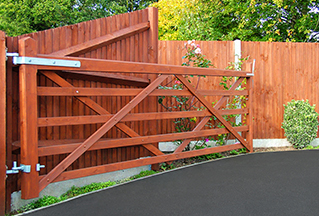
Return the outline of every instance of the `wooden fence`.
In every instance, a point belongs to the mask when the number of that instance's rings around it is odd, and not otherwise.
[[[254,139],[284,138],[284,132],[281,126],[284,110],[283,104],[286,104],[293,99],[298,100],[309,100],[310,104],[315,104],[319,105],[319,77],[319,43],[303,43],[263,42],[241,42],[242,57],[250,56],[249,62],[256,59],[254,82],[254,93],[253,100],[256,105],[253,110],[254,116]],[[234,42],[230,41],[198,41],[201,47],[205,56],[218,68],[224,68],[228,66],[230,62],[234,62]],[[159,41],[159,64],[181,65],[183,60],[182,57],[185,53],[184,46],[185,41]],[[212,78],[208,78],[201,82],[202,88],[215,88],[219,85],[220,79]],[[319,106],[316,106],[316,110],[319,114]]]
[[[157,10],[150,9],[90,21],[68,26],[15,37],[6,37],[6,46],[10,53],[21,52],[18,43],[20,39],[28,37],[35,39],[37,48],[35,53],[42,54],[56,53],[79,44],[94,45],[94,39],[102,37],[105,43],[90,50],[83,50],[81,54],[77,53],[80,57],[141,62],[157,63]],[[8,58],[7,65],[6,114],[7,118],[6,149],[7,153],[6,162],[8,169],[11,169],[13,160],[21,164],[20,139],[20,110],[19,87],[19,68],[12,65],[12,57]],[[89,76],[79,70],[73,73],[59,72],[59,75],[67,81],[66,85],[71,85],[76,87],[109,88],[139,88],[147,86],[155,76],[150,74],[139,74],[105,73],[95,72]],[[66,169],[71,170],[148,156],[150,152],[140,146],[113,148],[87,152]],[[38,117],[77,116],[91,115],[96,112],[83,104],[80,100],[73,97],[38,96]],[[40,123],[38,133],[39,143],[47,144],[53,140],[83,140],[90,136],[101,124],[46,126]],[[90,97],[92,104],[97,103],[111,113],[115,113],[123,107],[132,97],[102,97],[98,96]],[[49,154],[39,157],[39,163],[46,166],[40,172],[40,176],[49,172],[66,157],[66,154],[55,155]],[[11,192],[20,190],[22,181],[20,175],[9,175],[7,181],[7,209],[10,209]],[[131,121],[128,125],[139,134],[144,135],[156,133],[156,128],[150,122],[140,123]],[[37,82],[39,86],[56,87],[59,86],[49,78],[38,72]],[[132,110],[133,113],[151,111],[148,105],[152,99],[147,99]],[[103,137],[128,137],[118,129],[113,128]]]
[[[19,59],[24,62],[19,66],[13,65],[11,56],[7,59],[6,74],[3,67],[5,61],[3,40],[0,48],[1,86],[6,86],[6,91],[2,87],[0,94],[6,94],[6,107],[0,102],[0,111],[6,119],[6,133],[0,135],[1,150],[6,149],[6,162],[8,169],[12,169],[12,161],[16,161],[20,164],[31,165],[31,173],[23,172],[18,175],[9,175],[6,181],[6,208],[10,209],[11,192],[21,190],[22,198],[27,199],[35,197],[50,183],[123,169],[201,155],[246,147],[248,151],[252,151],[252,114],[252,100],[248,101],[246,109],[223,110],[222,107],[230,96],[245,95],[252,99],[252,75],[248,72],[237,72],[220,69],[199,69],[157,64],[158,43],[157,38],[157,10],[153,8],[140,11],[96,20],[22,36],[6,38],[6,46],[9,53],[19,53]],[[157,102],[158,96],[172,96],[174,95],[192,96],[207,110],[182,112],[161,112]],[[239,76],[238,80],[229,91],[217,89],[194,88],[182,75],[215,76]],[[230,132],[240,143],[186,152],[182,152],[191,140]],[[184,118],[198,116],[197,124],[193,131],[182,133],[170,133],[164,129],[162,119]],[[158,142],[184,140],[180,146],[173,154],[165,155],[158,149]],[[246,125],[234,128],[221,115],[239,114],[247,114]],[[56,64],[61,61],[77,61],[70,67],[42,65],[38,63],[30,64],[34,59],[27,60],[20,57],[32,57]],[[183,90],[156,89],[160,85],[177,78],[184,86]],[[226,128],[205,128],[206,123],[210,121],[213,115]],[[213,96],[220,100],[213,108],[204,95]],[[235,89],[247,78],[247,88],[244,92]],[[4,209],[4,197],[0,197],[1,215]],[[39,172],[35,169],[37,164],[46,165]],[[5,186],[2,172],[0,186]],[[0,171],[4,171],[3,157]],[[238,132],[245,132],[241,136]]]

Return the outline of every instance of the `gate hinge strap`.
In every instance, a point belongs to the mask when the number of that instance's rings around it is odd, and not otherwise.
[[[19,64],[38,65],[50,66],[65,67],[81,67],[81,62],[79,61],[71,60],[51,59],[45,58],[31,57],[19,56],[19,54],[17,53],[6,53],[6,56],[9,57],[13,57],[13,64],[17,65]]]

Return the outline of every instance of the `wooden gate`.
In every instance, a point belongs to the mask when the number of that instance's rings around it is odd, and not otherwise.
[[[218,110],[225,101],[227,95],[240,95],[244,94],[251,95],[251,73],[244,72],[162,65],[147,63],[140,63],[71,57],[64,57],[65,53],[72,55],[80,51],[75,46],[62,51],[48,55],[41,55],[36,53],[36,40],[29,38],[25,38],[19,41],[20,51],[19,56],[34,57],[52,61],[57,63],[62,60],[67,62],[74,61],[80,63],[81,67],[71,67],[21,64],[20,68],[21,150],[21,164],[31,164],[31,173],[22,175],[21,185],[23,198],[27,199],[37,197],[40,191],[52,182],[60,181],[94,175],[112,171],[173,160],[246,147],[250,151],[252,151],[250,117],[246,126],[232,127],[222,116],[225,112]],[[192,132],[141,136],[125,124],[126,121],[139,121],[156,120],[165,118],[190,117],[194,116],[194,112],[190,113],[182,112],[129,114],[132,109],[148,96],[181,95],[194,95],[207,109],[205,116]],[[138,89],[78,88],[73,86],[54,71],[61,70],[66,72],[79,71],[89,74],[93,72],[106,73],[143,73],[156,74],[157,78],[142,90]],[[64,171],[86,151],[130,146],[141,145],[152,153],[152,157],[116,163],[69,171]],[[74,96],[97,113],[98,115],[89,116],[38,118],[37,109],[37,96]],[[83,142],[59,143],[58,142],[43,146],[38,146],[38,126],[84,124],[92,123],[102,123],[104,124]],[[203,91],[197,90],[182,75],[213,76],[238,76],[239,78],[229,91],[219,92],[221,91],[207,90]],[[194,151],[182,152],[192,138],[216,135],[230,132],[240,143]],[[134,96],[134,98],[115,114],[111,114],[88,97],[97,95],[108,96]],[[35,168],[38,163],[38,157],[57,154],[70,154],[46,175],[40,176]],[[174,153],[165,155],[150,143],[153,143],[181,139],[185,140]],[[174,75],[184,86],[187,91],[171,90],[160,90],[156,88],[170,75]],[[101,139],[112,127],[117,127],[131,138],[109,139]],[[37,72],[42,73],[60,87],[37,87]],[[222,123],[225,128],[201,130],[212,116]],[[217,94],[225,96],[213,108],[203,96]],[[246,78],[248,83],[246,91],[237,91],[236,87]],[[250,104],[246,108],[237,112],[249,114]],[[238,132],[248,131],[246,141]],[[82,49],[91,49],[92,44],[79,46]]]
[[[37,46],[42,42],[36,37],[24,37],[18,40],[19,62],[19,117],[20,137],[19,141],[9,143],[10,151],[18,151],[19,157],[19,163],[31,166],[31,173],[21,173],[21,195],[23,199],[28,199],[38,197],[40,191],[53,182],[61,181],[146,165],[172,161],[179,159],[242,148],[246,147],[249,152],[253,151],[252,144],[252,103],[251,99],[253,74],[245,71],[237,71],[164,65],[157,64],[157,33],[149,34],[147,52],[151,59],[148,63],[86,58],[85,53],[99,49],[114,42],[128,38],[147,30],[157,32],[157,10],[152,8],[147,10],[149,21],[139,23],[76,45],[44,54],[38,51],[44,49]],[[121,148],[126,148],[136,146],[145,149],[150,157],[142,157],[142,153],[130,159],[123,159],[104,164],[95,163],[95,165],[87,167],[70,168],[80,157],[88,152]],[[90,113],[82,113],[60,116],[56,115],[52,116],[41,113],[42,99],[47,97],[72,97],[90,109]],[[191,96],[196,98],[205,109],[199,111],[161,112],[156,111],[157,97],[174,95]],[[98,125],[85,139],[41,139],[39,132],[41,128],[80,125]],[[190,75],[199,76],[232,76],[239,77],[229,90],[195,89],[185,77]],[[200,119],[193,131],[178,133],[159,134],[154,126],[159,121],[165,119],[186,118],[195,116]],[[192,139],[230,133],[240,143],[190,151],[183,151]],[[98,79],[106,78],[108,80],[115,77],[119,82],[134,83],[135,88],[127,88],[119,86],[80,86],[73,83],[67,78],[73,76],[94,77]],[[231,110],[222,109],[229,97],[234,95],[246,95],[248,99],[247,106],[243,108]],[[65,155],[54,167],[46,172],[41,172],[36,168],[42,163],[41,158],[53,155]],[[120,99],[123,105],[115,112],[102,105],[95,97],[107,97],[112,98],[125,97],[126,101]],[[182,144],[171,154],[164,154],[158,148],[157,142],[183,140]],[[168,77],[173,77],[183,83],[183,90],[157,89]],[[234,127],[224,119],[223,115],[245,114],[246,124],[238,127]],[[205,126],[213,117],[222,124],[222,128],[205,129]],[[138,132],[133,126],[134,121],[148,126],[148,133]],[[218,103],[213,106],[204,97],[213,95],[220,96]],[[132,111],[147,99],[150,109],[144,109],[140,112]],[[104,136],[113,128],[117,128],[124,135],[118,136]],[[42,85],[41,76],[51,81],[54,85]],[[246,79],[246,90],[237,90],[238,86],[242,85]],[[136,75],[148,74],[149,80]],[[5,137],[1,137],[1,147],[5,145]],[[120,101],[116,99],[108,102],[115,105]],[[109,152],[104,152],[107,158]],[[44,101],[52,103],[49,99]]]

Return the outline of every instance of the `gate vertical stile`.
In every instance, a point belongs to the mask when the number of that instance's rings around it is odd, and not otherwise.
[[[31,169],[30,173],[22,172],[21,183],[21,199],[29,199],[38,197],[39,193],[39,175],[36,169],[36,165],[38,162],[38,135],[37,120],[38,116],[37,111],[37,66],[33,65],[21,65],[19,69],[19,84],[20,114],[20,129],[21,151],[21,164],[27,165],[31,165]],[[37,43],[33,38],[28,37],[19,40],[19,56],[26,56],[31,57],[37,55]]]
[[[148,63],[158,63],[158,9],[153,7],[149,8],[148,9],[148,19],[150,23],[150,29],[148,30],[149,34],[149,39],[148,44],[149,42],[148,53]],[[151,105],[149,107],[149,112],[157,112],[157,98],[153,96],[149,98],[149,101]],[[155,121],[149,121],[149,129],[151,134],[153,135],[158,133],[157,122]],[[152,170],[159,170],[159,164],[152,164]],[[148,75],[151,81],[154,81],[156,78],[156,74],[150,74],[152,75]],[[153,143],[153,145],[157,148],[159,148],[159,143]]]
[[[5,37],[5,33],[2,31],[0,31],[0,122],[0,176],[0,216],[5,215],[6,192],[6,52]]]
[[[247,105],[246,103],[248,110],[248,114],[246,122],[249,128],[246,137],[247,142],[248,140],[249,152],[253,152],[253,112],[252,114],[253,108],[252,104],[253,105],[252,101],[253,97],[253,77],[247,77],[247,82],[248,98]]]

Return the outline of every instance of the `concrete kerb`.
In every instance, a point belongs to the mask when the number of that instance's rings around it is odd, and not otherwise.
[[[282,147],[293,146],[286,140],[288,139],[254,139],[253,142],[253,147],[258,148],[263,148],[278,147]],[[159,145],[159,149],[163,152],[168,152],[166,153],[172,152],[176,149],[178,145],[177,145],[173,142],[160,142]],[[309,144],[315,147],[319,145],[319,138],[316,138],[315,140]],[[215,142],[211,141],[210,141],[206,143],[208,144],[206,145],[213,146],[217,146]],[[235,140],[230,140],[226,143],[229,144],[234,144],[235,142]],[[197,143],[195,142],[191,142],[191,146],[193,146]]]
[[[77,179],[54,183],[51,184],[45,189],[41,192],[39,198],[24,200],[21,199],[21,191],[12,193],[12,210],[16,210],[23,206],[36,200],[46,195],[56,196],[60,196],[68,190],[73,186],[81,187],[95,182],[100,182],[115,181],[127,178],[138,174],[142,171],[146,170],[150,170],[150,166],[144,166],[135,168],[96,175]],[[253,146],[256,148],[262,148],[279,147],[292,146],[286,139],[253,139]],[[177,147],[176,143],[170,142],[163,143],[159,143],[159,149],[164,152],[173,152]],[[315,147],[319,145],[319,137],[310,144]],[[196,164],[186,166],[180,168],[186,168],[190,166],[197,165],[202,163],[211,162],[207,161]],[[206,144],[213,146],[215,146],[215,142],[210,141]],[[230,140],[227,144],[231,144],[235,143],[235,140]],[[242,154],[238,156],[243,156]],[[218,158],[214,160],[219,160]],[[168,171],[173,171],[172,169]]]
[[[139,167],[112,172],[96,175],[89,176],[87,177],[58,182],[52,183],[47,186],[44,190],[40,192],[39,198],[29,199],[27,200],[21,199],[21,191],[11,193],[11,207],[12,211],[16,210],[26,205],[43,197],[48,195],[57,197],[60,196],[67,191],[73,186],[80,187],[94,183],[112,181],[116,181],[131,177],[138,174],[142,171],[151,170],[150,164],[145,166]]]
[[[162,172],[156,173],[152,175],[146,176],[126,182],[119,184],[114,185],[109,187],[94,191],[71,198],[51,205],[42,207],[37,209],[31,210],[27,212],[19,214],[16,216],[24,215],[37,211],[47,208],[49,208],[62,203],[71,201],[75,199],[81,198],[81,197],[85,196],[102,191],[112,189],[116,187],[122,186],[126,184],[130,184],[136,182],[134,181],[139,181],[144,179],[153,177],[171,172],[178,171],[176,170],[184,169],[195,166],[200,165],[206,163],[213,162],[225,159],[228,159],[241,156],[246,156],[250,154],[242,154],[240,155],[235,155],[224,158],[218,158],[213,160],[200,162],[194,164],[186,165],[182,167],[174,168],[176,169],[167,170]]]

